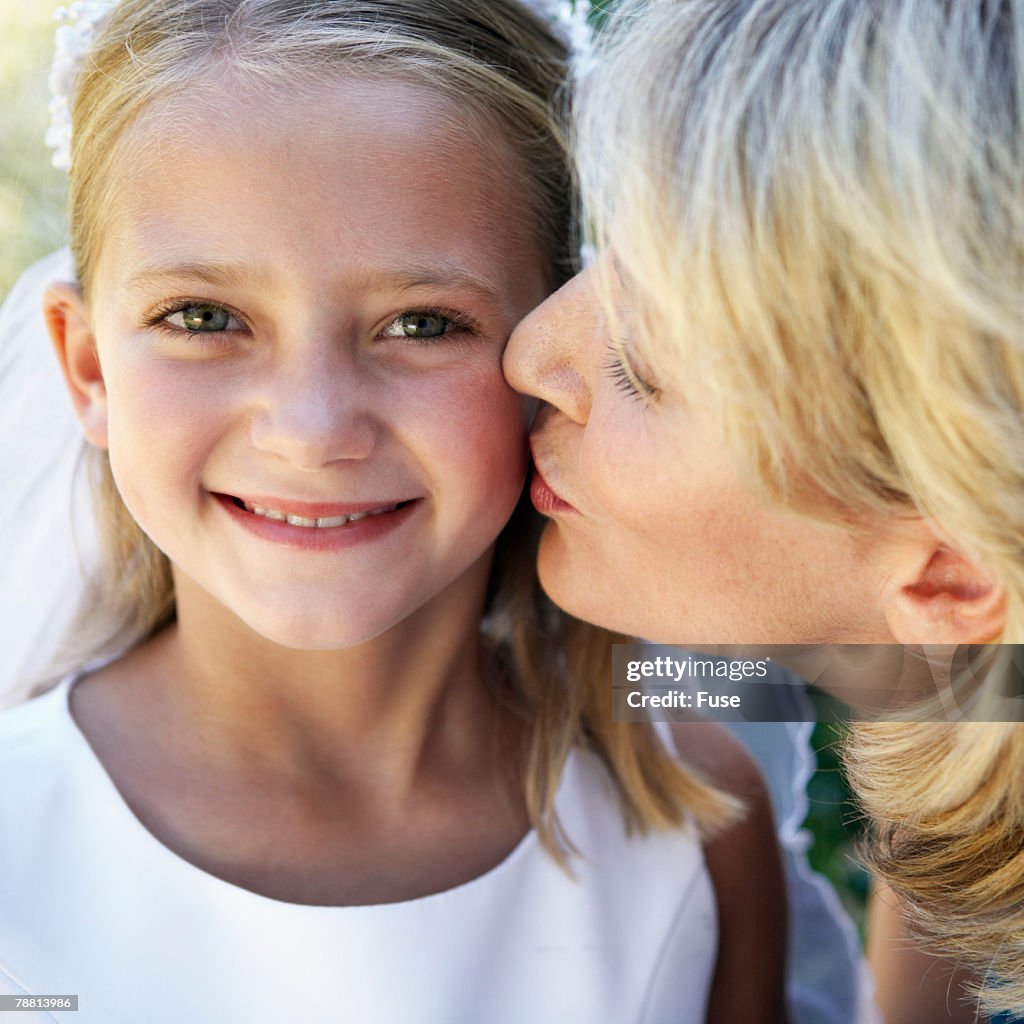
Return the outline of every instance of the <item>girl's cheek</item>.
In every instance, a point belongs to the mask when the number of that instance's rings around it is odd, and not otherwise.
[[[440,447],[458,468],[464,480],[478,480],[482,489],[494,488],[494,497],[512,488],[517,494],[525,476],[527,463],[526,428],[521,397],[509,388],[499,373],[479,374],[440,389],[420,412],[441,427]]]
[[[524,482],[528,464],[528,450],[526,440],[526,429],[518,396],[501,396],[503,401],[499,412],[497,401],[490,406],[490,416],[485,409],[479,428],[481,440],[480,445],[487,448],[487,457],[482,468],[488,489],[517,496]],[[486,446],[483,440],[486,436]]]

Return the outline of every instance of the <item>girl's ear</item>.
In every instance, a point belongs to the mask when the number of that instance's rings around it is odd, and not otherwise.
[[[43,300],[44,318],[75,410],[88,441],[98,448],[107,448],[107,397],[94,337],[81,293],[77,287],[68,283],[55,283],[48,287]]]
[[[966,644],[991,642],[1000,636],[1006,624],[1007,597],[1005,588],[990,572],[941,540],[922,520],[906,539],[901,568],[889,579],[885,601],[885,611],[891,632],[898,642],[906,644]]]

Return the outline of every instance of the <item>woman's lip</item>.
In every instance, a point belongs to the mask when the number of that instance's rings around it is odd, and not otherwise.
[[[242,502],[250,506],[258,506],[291,515],[309,519],[326,518],[372,512],[381,509],[387,509],[405,504],[414,499],[404,498],[384,499],[377,501],[354,503],[334,503],[298,501],[290,499],[258,494],[240,493],[214,492],[216,496]]]
[[[535,507],[541,514],[550,515],[561,513],[577,512],[574,506],[565,501],[550,487],[536,463],[530,488],[530,497]]]

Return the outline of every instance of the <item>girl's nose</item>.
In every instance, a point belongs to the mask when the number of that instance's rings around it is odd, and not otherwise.
[[[570,281],[538,307],[517,326],[505,350],[503,369],[509,384],[518,391],[538,397],[555,407],[577,423],[585,424],[590,414],[593,351],[599,342],[601,316],[590,279],[591,271],[587,270]]]
[[[372,413],[375,404],[369,400],[367,383],[356,360],[335,342],[322,345],[317,352],[308,344],[297,346],[277,360],[261,390],[251,428],[252,441],[257,448],[282,457],[300,469],[314,471],[339,461],[367,459],[375,447],[378,421]]]

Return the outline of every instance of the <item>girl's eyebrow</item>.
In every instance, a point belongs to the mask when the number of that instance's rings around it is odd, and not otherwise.
[[[456,288],[472,291],[491,304],[501,304],[503,291],[486,280],[462,267],[416,265],[411,267],[382,269],[366,268],[350,282],[353,287],[369,291],[382,288],[393,288],[397,290],[412,290],[419,287],[437,287]],[[268,277],[265,271],[255,264],[211,261],[190,261],[181,263],[144,266],[128,278],[125,286],[132,289],[142,289],[164,280],[196,279],[215,286],[264,286],[268,284]]]
[[[484,279],[462,268],[426,267],[388,271],[373,276],[374,284],[381,284],[401,290],[410,290],[420,287],[436,287],[457,288],[475,292],[490,303],[501,302],[502,292]]]
[[[266,283],[266,274],[255,264],[209,261],[203,262],[193,261],[182,263],[144,266],[127,280],[126,287],[133,289],[143,289],[162,280],[191,278],[200,280],[210,285],[223,286],[261,285]]]

